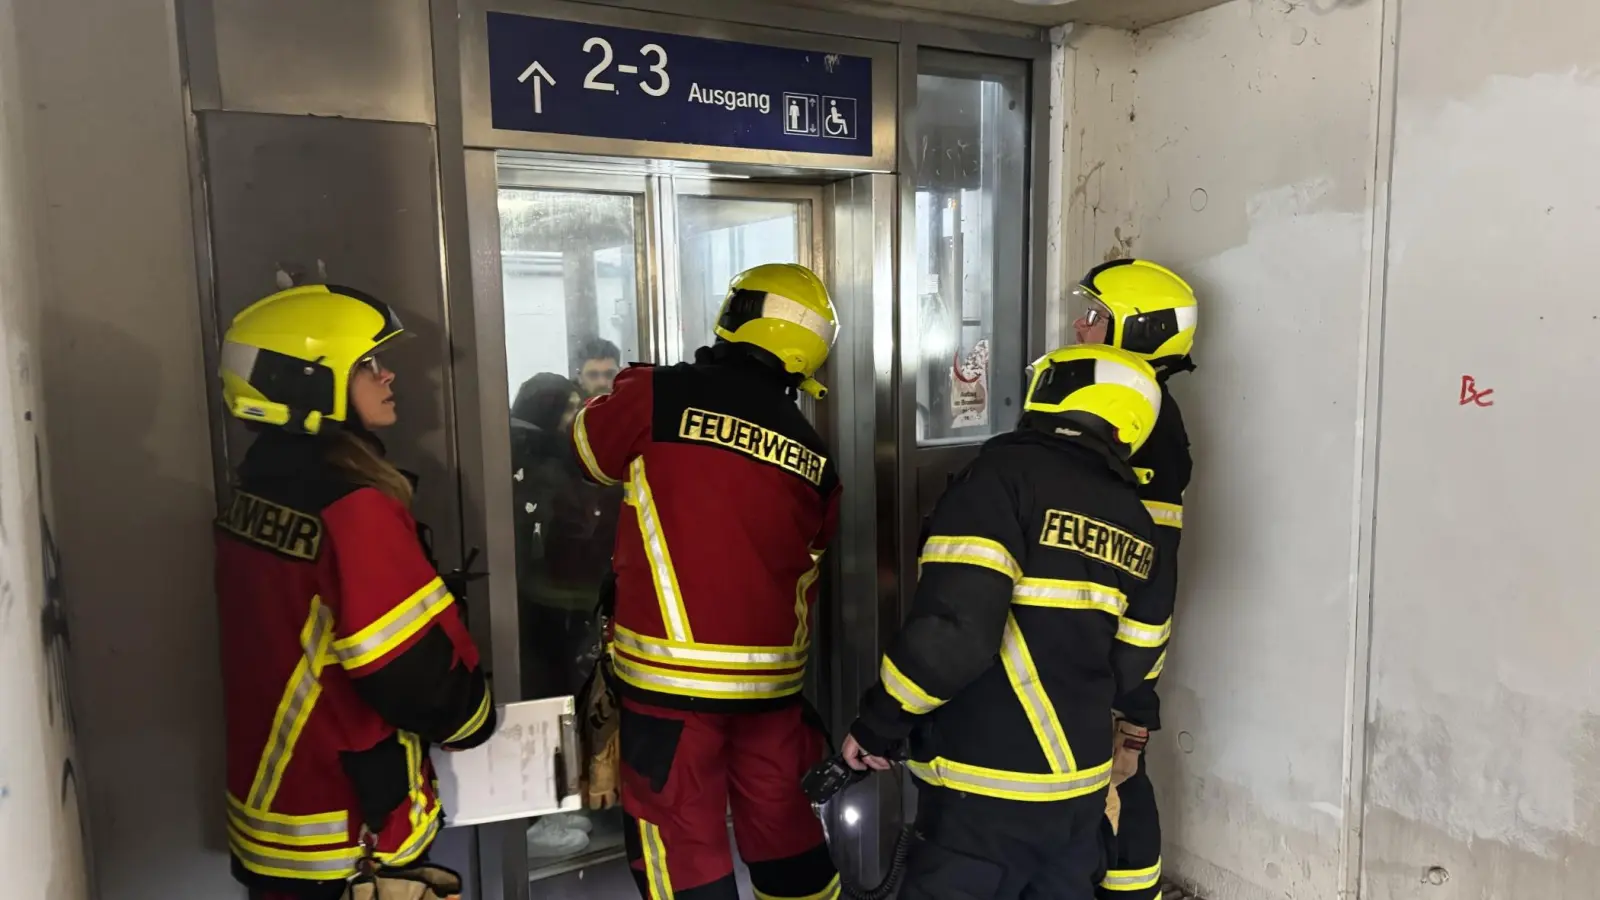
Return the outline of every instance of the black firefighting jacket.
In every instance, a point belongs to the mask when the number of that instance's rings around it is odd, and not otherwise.
[[[1161,384],[1162,400],[1159,417],[1150,437],[1130,461],[1148,480],[1139,487],[1140,496],[1156,525],[1157,561],[1150,580],[1151,590],[1166,598],[1165,609],[1174,609],[1178,575],[1178,554],[1183,524],[1183,497],[1190,480],[1192,465],[1189,442],[1181,411],[1167,386],[1167,379],[1172,372],[1193,368],[1192,364],[1158,370]],[[1118,698],[1114,707],[1134,724],[1156,731],[1161,727],[1157,681],[1165,666],[1167,655],[1165,648],[1145,680]]]
[[[852,734],[870,753],[883,754],[908,735],[911,739],[909,769],[922,781],[970,793],[1023,801],[1065,800],[1096,793],[1109,784],[1113,697],[1144,680],[1161,652],[1171,611],[1165,598],[1147,589],[1158,559],[1153,524],[1141,502],[1133,470],[1095,438],[1054,417],[1030,416],[1018,431],[990,440],[938,501],[920,552],[918,585],[909,618],[881,661],[880,682],[868,690]]]

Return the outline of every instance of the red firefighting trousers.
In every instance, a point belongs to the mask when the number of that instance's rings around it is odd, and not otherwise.
[[[624,697],[620,724],[622,801],[627,817],[627,851],[635,876],[645,900],[738,900],[726,822],[731,808],[735,841],[760,897],[836,900],[840,891],[838,874],[828,853],[821,826],[799,786],[803,773],[825,755],[825,739],[804,719],[799,705],[763,712],[717,714],[653,707]]]

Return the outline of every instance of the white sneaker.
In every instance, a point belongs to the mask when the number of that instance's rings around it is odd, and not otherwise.
[[[576,854],[584,850],[589,844],[589,836],[582,830],[551,821],[551,816],[540,819],[527,829],[528,856],[532,858],[541,857],[564,857]]]
[[[562,812],[560,813],[553,813],[543,817],[543,821],[552,822],[562,828],[575,829],[587,834],[592,834],[593,826],[588,816],[578,813]]]

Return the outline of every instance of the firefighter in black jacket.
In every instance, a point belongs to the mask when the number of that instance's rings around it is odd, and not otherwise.
[[[1183,522],[1183,498],[1192,470],[1188,438],[1180,409],[1166,386],[1172,374],[1195,369],[1190,357],[1198,321],[1196,296],[1190,286],[1172,271],[1148,261],[1122,259],[1099,265],[1084,277],[1076,293],[1085,305],[1074,327],[1080,342],[1116,346],[1151,362],[1162,390],[1161,412],[1150,438],[1130,460],[1141,476],[1140,494],[1156,525],[1157,563],[1151,579],[1151,588],[1175,603],[1178,555]],[[1116,839],[1112,863],[1097,893],[1101,900],[1151,900],[1159,896],[1161,873],[1161,834],[1155,794],[1145,769],[1144,748],[1150,732],[1160,728],[1160,705],[1155,686],[1167,660],[1165,650],[1147,679],[1117,698],[1116,779],[1120,813],[1114,823]]]
[[[1052,352],[1034,364],[1018,430],[989,440],[973,463],[956,477],[931,516],[919,561],[919,580],[909,619],[891,643],[844,746],[851,767],[887,768],[886,756],[909,737],[909,770],[921,782],[916,825],[922,839],[910,858],[902,898],[1090,899],[1105,864],[1101,822],[1111,770],[1113,698],[1144,679],[1156,661],[1171,609],[1146,587],[1156,562],[1153,525],[1140,500],[1129,459],[1157,421],[1160,395],[1154,372],[1146,362],[1113,347],[1080,345]]]

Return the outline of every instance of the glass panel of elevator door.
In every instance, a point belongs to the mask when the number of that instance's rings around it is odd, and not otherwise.
[[[804,200],[721,195],[695,195],[685,193],[678,196],[676,240],[680,280],[682,347],[685,360],[691,358],[695,349],[714,341],[714,328],[729,281],[736,274],[755,265],[770,263],[810,263],[811,202]]]
[[[499,194],[502,285],[512,468],[510,479],[515,555],[522,697],[527,699],[578,694],[600,649],[594,611],[601,583],[609,568],[622,496],[620,487],[602,487],[585,482],[568,448],[569,428],[582,400],[608,391],[623,361],[651,357],[640,323],[644,303],[645,197],[632,180],[534,180],[535,187],[513,170],[501,179]],[[528,867],[534,877],[615,854],[623,843],[621,810],[557,812],[532,821],[527,830]]]

